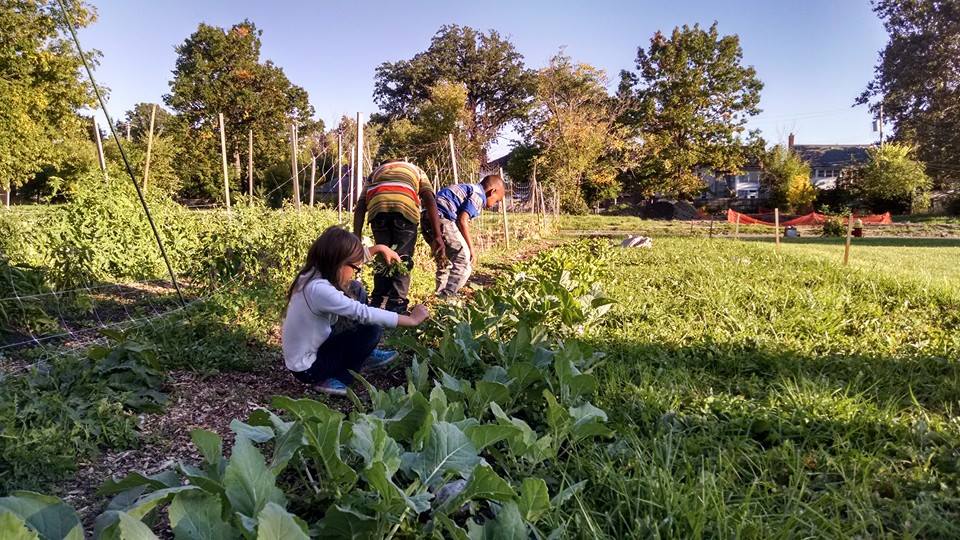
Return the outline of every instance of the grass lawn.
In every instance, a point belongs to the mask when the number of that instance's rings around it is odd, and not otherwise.
[[[928,285],[950,289],[960,295],[960,239],[896,238],[854,238],[851,246],[850,265],[864,274],[882,276],[904,282],[913,281]],[[785,240],[781,243],[784,255],[812,256],[838,266],[842,264],[844,239],[839,238],[803,238]],[[764,244],[772,248],[773,240],[763,239]]]
[[[609,537],[733,538],[836,537],[958,537],[960,526],[960,299],[939,287],[926,287],[919,281],[884,279],[882,273],[845,269],[815,254],[837,247],[813,243],[787,246],[779,256],[766,244],[664,237],[650,250],[625,250],[613,264],[608,291],[619,303],[586,339],[608,355],[598,374],[601,380],[598,406],[609,412],[618,437],[614,443],[579,448],[566,470],[591,479],[579,508],[590,520],[582,534]],[[897,267],[886,246],[873,246],[875,259]],[[858,246],[857,260],[866,261],[865,246]]]

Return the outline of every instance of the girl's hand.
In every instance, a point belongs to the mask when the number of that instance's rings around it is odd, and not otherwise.
[[[391,265],[395,263],[402,263],[400,256],[396,252],[386,245],[379,244],[371,248],[370,251],[371,255],[375,255],[379,253],[384,259],[387,265]]]
[[[426,307],[421,304],[413,307],[410,312],[410,317],[416,322],[414,323],[418,325],[424,321],[429,317],[429,313]]]

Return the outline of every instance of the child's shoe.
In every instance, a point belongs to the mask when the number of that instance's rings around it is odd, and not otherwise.
[[[398,353],[394,351],[379,349],[375,349],[365,360],[361,367],[363,371],[378,369],[387,366],[398,357]]]
[[[328,395],[339,396],[347,396],[347,386],[337,378],[330,378],[316,386],[317,390]]]

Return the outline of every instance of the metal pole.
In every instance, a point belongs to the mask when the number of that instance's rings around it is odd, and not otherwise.
[[[254,201],[253,171],[253,132],[251,128],[248,132],[248,183],[249,205],[252,208]]]
[[[310,181],[309,206],[312,208],[314,206],[315,190],[316,164],[316,156],[312,156],[311,166]]]
[[[109,177],[108,179],[107,173],[104,154],[101,137],[98,125],[95,119],[93,120],[94,131],[98,154],[98,159],[101,170],[104,174],[105,179],[109,182]]]
[[[226,150],[224,117],[222,113],[219,113],[220,135],[221,142],[222,164],[224,184],[224,188],[226,207],[228,215],[231,211],[230,194],[229,190],[228,171],[228,166]]]
[[[350,177],[348,201],[348,214],[353,214],[353,208],[355,200],[354,196],[355,190],[354,174],[355,164],[355,150],[353,146],[350,147]]]
[[[354,202],[358,202],[362,192],[363,184],[364,148],[363,126],[361,122],[361,113],[358,111],[356,118],[356,163],[356,176],[355,174],[356,190],[354,193]]]

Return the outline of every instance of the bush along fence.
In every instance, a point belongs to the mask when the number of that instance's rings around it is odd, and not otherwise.
[[[559,464],[579,447],[616,436],[606,425],[607,414],[591,403],[598,384],[591,372],[603,358],[577,343],[576,336],[602,317],[612,304],[598,287],[607,250],[598,243],[584,243],[547,252],[513,270],[462,308],[445,306],[431,324],[395,339],[415,354],[403,386],[380,390],[366,384],[366,401],[351,393],[354,410],[347,415],[313,399],[273,398],[273,410],[259,409],[244,421],[234,420],[230,426],[237,437],[227,458],[219,435],[198,429],[191,436],[204,459],[198,463],[182,463],[151,477],[136,473],[104,483],[100,494],[113,497],[93,530],[95,538],[153,538],[159,523],[168,524],[175,538],[387,538],[400,537],[499,538],[558,537],[582,526],[571,508],[588,480],[569,476]],[[21,491],[0,499],[0,537],[82,538],[83,531],[76,513],[57,498]]]

